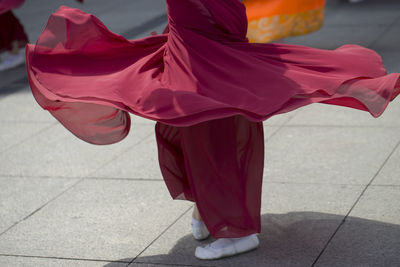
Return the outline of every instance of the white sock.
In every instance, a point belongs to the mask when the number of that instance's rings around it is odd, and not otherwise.
[[[195,220],[197,219],[192,218],[192,222],[191,224],[192,228],[192,232],[193,236],[196,240],[203,240],[209,237],[209,232],[206,226],[203,221]]]

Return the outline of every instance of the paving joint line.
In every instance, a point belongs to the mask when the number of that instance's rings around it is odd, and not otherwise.
[[[9,257],[31,258],[46,259],[66,260],[75,261],[90,261],[99,262],[114,263],[118,263],[129,264],[129,262],[128,261],[114,260],[95,259],[85,258],[73,258],[67,257],[47,256],[32,255],[14,254],[6,254],[0,253],[0,256]]]
[[[42,175],[38,176],[30,175],[25,175],[7,174],[0,174],[0,178],[10,178],[21,179],[28,178],[45,179],[56,179],[63,180],[61,179],[69,180],[76,179],[76,180],[84,178],[82,177],[71,177],[53,176],[46,176]]]
[[[329,245],[340,229],[343,226],[350,214],[354,209],[364,195],[367,190],[372,184],[373,182],[379,174],[389,160],[395,152],[400,146],[400,141],[398,141],[398,142],[388,156],[381,165],[380,167],[370,181],[364,188],[356,200],[351,207],[338,226],[325,245],[311,266],[313,267],[318,261],[324,253]]]
[[[44,179],[48,179],[69,180],[77,180],[81,179],[90,180],[121,180],[126,181],[130,180],[135,181],[142,181],[159,182],[163,182],[163,179],[153,178],[137,178],[123,177],[119,178],[103,177],[76,177],[70,176],[72,177],[66,176],[46,176],[40,175],[42,176],[24,175],[4,174],[0,174],[0,178],[11,178],[20,179],[29,178]]]
[[[185,211],[176,219],[167,227],[151,242],[139,253],[135,256],[129,264],[135,263],[133,262],[140,257],[143,253],[145,251],[152,245],[165,233],[177,222],[192,209],[194,205],[190,205],[190,207]]]
[[[163,179],[149,178],[116,178],[98,177],[86,177],[85,180],[109,180],[114,181],[112,180],[125,181],[136,181],[153,182],[164,182],[164,180]]]
[[[23,179],[27,178],[46,179],[70,180],[78,180],[80,179],[91,180],[124,181],[147,182],[164,182],[164,179],[152,178],[140,178],[120,177],[116,178],[102,177],[87,177],[59,176],[38,176],[6,174],[0,174],[0,179],[4,178]],[[297,185],[311,185],[344,186],[364,186],[367,184],[357,183],[353,183],[349,184],[343,183],[331,183],[309,182],[299,182],[277,181],[264,179],[263,183],[268,184],[274,184]],[[373,186],[393,186],[398,187],[400,184],[374,184]]]
[[[357,186],[357,187],[361,186],[365,186],[367,184],[353,184],[335,183],[330,183],[312,182],[296,182],[278,181],[268,180],[264,180],[263,183],[270,184],[277,184],[296,185],[315,185],[322,186],[320,185],[335,186]]]
[[[15,124],[51,124],[55,122],[53,121],[31,121],[17,120],[19,121],[13,120],[14,121],[10,120],[10,121],[5,120],[1,120],[0,118],[0,123]]]
[[[4,231],[0,233],[0,237],[7,232],[16,226],[20,223],[28,219],[35,214],[41,210],[49,204],[71,189],[83,181],[85,179],[80,179],[60,193],[49,200],[44,204],[27,215],[23,218],[14,223],[5,230]]]
[[[278,125],[278,129],[271,134],[265,141],[264,139],[264,145],[265,145],[276,135],[284,128],[287,123],[288,123],[296,116],[297,112],[296,113],[290,116],[289,117],[289,118],[284,121],[279,127]],[[264,128],[264,125],[263,126]],[[264,130],[265,132],[265,129]]]
[[[356,126],[352,125],[305,125],[301,124],[295,125],[297,124],[293,124],[289,125],[284,125],[285,128],[297,128],[295,127],[304,128],[351,128],[355,129],[360,128],[360,129],[367,128],[375,129],[376,128],[383,129],[381,128],[390,129],[395,129],[400,128],[400,125],[396,126],[375,125],[360,125]],[[269,126],[274,127],[278,127],[281,125],[264,125],[267,127]]]

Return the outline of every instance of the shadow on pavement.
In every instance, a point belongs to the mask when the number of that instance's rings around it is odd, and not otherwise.
[[[141,256],[134,261],[134,267],[152,263],[159,264],[203,266],[311,266],[317,258],[332,235],[343,220],[343,216],[333,214],[310,212],[296,212],[285,214],[263,214],[262,219],[262,232],[259,236],[260,240],[260,246],[257,250],[238,256],[215,261],[199,261],[194,256],[195,246],[207,244],[211,241],[196,242],[191,235],[187,235],[178,240],[167,254],[148,256]],[[316,266],[400,266],[400,225],[393,224],[353,217],[348,217],[317,262]],[[168,238],[174,239],[174,235],[169,236],[169,231],[175,231],[173,227],[155,242],[162,246],[170,242]],[[116,266],[111,263],[106,265],[106,267]],[[130,261],[123,258],[121,261]]]
[[[0,72],[0,98],[10,94],[15,93],[22,90],[27,87],[28,81],[25,64],[22,65],[15,68],[3,71]]]

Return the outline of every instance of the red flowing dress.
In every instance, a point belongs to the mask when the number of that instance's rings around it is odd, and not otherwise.
[[[129,40],[111,32],[94,16],[72,8],[62,7],[51,16],[47,26],[35,45],[27,45],[27,68],[32,91],[38,103],[46,109],[77,137],[94,144],[109,144],[120,141],[129,133],[131,114],[157,121],[156,131],[161,169],[172,197],[196,201],[204,220],[212,235],[216,237],[238,237],[259,231],[259,208],[261,188],[263,152],[262,121],[278,114],[288,112],[312,103],[322,103],[345,106],[370,112],[375,117],[381,115],[390,101],[400,93],[400,73],[387,75],[380,57],[372,50],[355,45],[347,45],[331,51],[286,44],[252,44],[246,39],[247,23],[245,7],[237,0],[167,0],[169,29],[167,33],[136,40]]]
[[[167,0],[170,33],[131,41],[111,32],[94,16],[72,8],[62,7],[51,16],[47,26],[35,45],[27,45],[28,73],[32,90],[36,100],[74,134],[89,143],[104,144],[118,142],[126,136],[130,127],[129,113],[175,126],[187,126],[210,120],[237,115],[241,115],[252,121],[263,121],[274,115],[290,111],[315,102],[340,105],[368,111],[375,117],[381,115],[388,104],[400,91],[400,74],[387,74],[380,58],[374,51],[355,45],[346,45],[332,51],[285,44],[251,44],[246,40],[247,22],[244,6],[238,0]]]

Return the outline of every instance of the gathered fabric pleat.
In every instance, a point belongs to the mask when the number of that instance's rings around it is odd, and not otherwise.
[[[260,232],[260,218],[261,196],[264,161],[264,141],[263,126],[261,122],[251,122],[241,116],[234,116],[228,118],[213,120],[186,127],[176,127],[160,123],[156,123],[156,137],[157,141],[160,167],[165,181],[171,195],[175,199],[180,199],[194,201],[208,229],[213,237],[224,238],[240,237]]]

